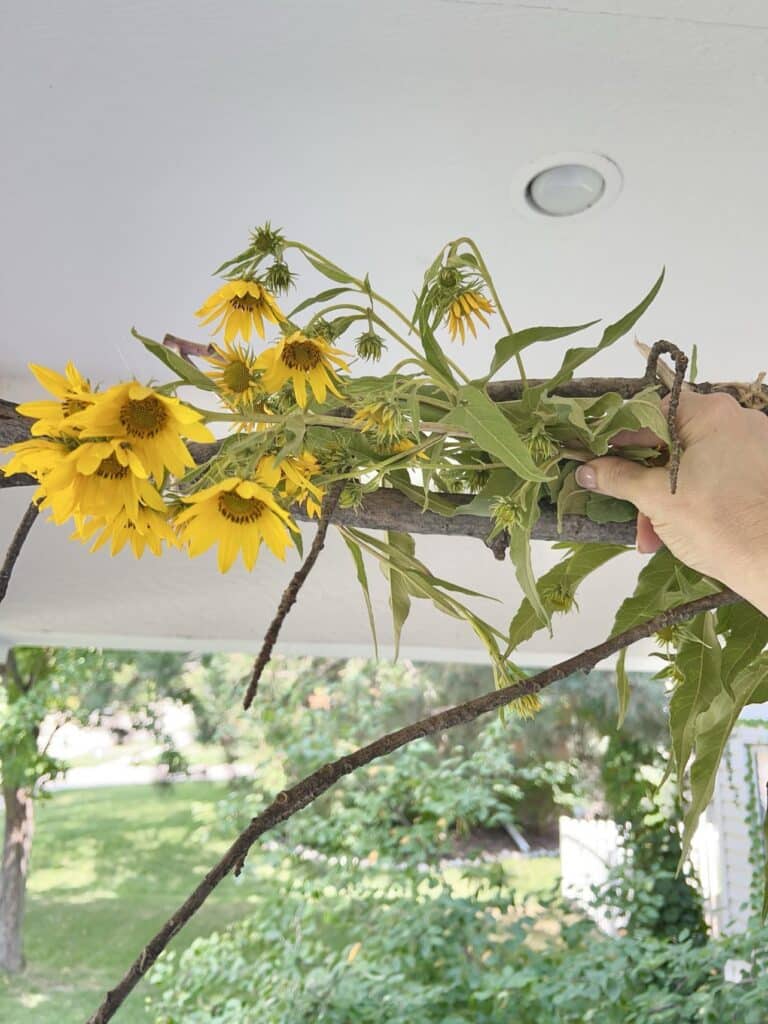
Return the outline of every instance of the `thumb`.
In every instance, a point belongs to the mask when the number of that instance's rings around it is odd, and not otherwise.
[[[668,488],[668,478],[666,470],[660,467],[650,468],[624,458],[608,456],[586,463],[578,467],[575,474],[576,481],[581,487],[617,498],[627,500],[643,511],[649,513]]]

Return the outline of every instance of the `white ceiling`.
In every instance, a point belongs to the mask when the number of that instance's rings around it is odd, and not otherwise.
[[[192,313],[211,289],[210,269],[240,248],[250,227],[267,218],[354,271],[369,271],[376,287],[406,305],[427,264],[444,240],[469,232],[483,247],[515,326],[577,321],[623,313],[643,295],[665,263],[669,272],[662,294],[641,323],[641,336],[698,345],[701,376],[710,379],[751,378],[765,366],[767,189],[768,7],[762,0],[479,2],[472,0],[342,0],[99,2],[4,4],[0,85],[3,340],[0,395],[17,400],[35,393],[24,374],[29,359],[59,367],[70,357],[96,381],[159,372],[128,334],[131,324],[159,338],[166,331],[204,341]],[[264,558],[255,573],[219,577],[212,562],[170,555],[159,562],[86,555],[61,529],[38,524],[0,614],[0,639],[249,649],[255,646],[289,570]],[[607,154],[623,171],[624,190],[612,207],[583,219],[537,220],[519,214],[510,184],[527,163],[572,149]],[[300,650],[367,650],[367,624],[346,552],[333,542],[286,626],[285,640]],[[581,616],[529,647],[529,659],[547,660],[605,636],[611,608],[641,562],[632,554],[605,571],[583,596]],[[509,564],[498,565],[477,541],[419,539],[418,551],[437,571],[503,597],[506,616],[518,597]],[[420,607],[405,632],[405,651],[416,656],[477,656],[472,637],[451,621]],[[633,374],[641,367],[628,342],[597,359],[589,372]],[[24,505],[25,493],[1,494],[2,536],[9,537]],[[490,337],[460,351],[465,366],[479,373],[489,357]],[[558,354],[532,354],[529,373],[550,373]],[[541,565],[553,560],[545,545],[536,546]],[[377,598],[386,633],[386,597]]]

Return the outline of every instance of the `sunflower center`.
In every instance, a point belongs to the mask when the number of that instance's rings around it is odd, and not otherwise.
[[[229,301],[232,308],[239,311],[250,312],[259,308],[262,303],[260,297],[257,297],[247,292],[244,296],[233,296]]]
[[[229,362],[222,372],[221,378],[225,386],[232,392],[239,394],[249,391],[251,383],[251,376],[249,367],[243,360],[236,360]]]
[[[221,515],[232,522],[239,524],[256,522],[262,516],[266,509],[265,503],[256,498],[244,498],[234,491],[222,492],[218,497],[218,508]]]
[[[284,345],[281,357],[282,362],[289,368],[304,371],[309,371],[321,364],[322,354],[320,349],[313,341],[308,340],[288,343]]]
[[[114,453],[102,461],[99,467],[96,471],[96,475],[101,478],[115,480],[123,479],[128,475],[129,471],[128,466],[121,465]]]
[[[62,402],[62,412],[65,418],[71,416],[89,407],[89,403],[73,398],[65,398]]]
[[[129,436],[145,439],[154,437],[161,432],[167,421],[168,414],[162,402],[156,396],[150,396],[141,400],[129,400],[121,407],[119,416],[121,424]]]

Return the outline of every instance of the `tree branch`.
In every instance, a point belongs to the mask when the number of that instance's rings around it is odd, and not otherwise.
[[[325,496],[316,534],[310,549],[302,564],[292,577],[282,596],[276,613],[265,635],[261,649],[255,661],[250,681],[243,702],[244,709],[248,710],[257,692],[258,684],[262,674],[271,657],[272,651],[277,640],[284,621],[297,599],[299,592],[323,549],[332,514],[337,506],[343,483],[339,481],[329,489]]]
[[[531,677],[520,684],[492,691],[385,735],[372,743],[320,768],[287,790],[280,792],[272,803],[243,830],[224,855],[145,947],[116,987],[108,992],[102,1003],[86,1024],[106,1024],[173,938],[202,905],[216,886],[231,872],[239,873],[252,846],[264,833],[310,804],[345,776],[376,759],[389,754],[415,740],[474,720],[484,714],[510,704],[522,696],[538,693],[553,683],[578,671],[589,671],[599,662],[619,650],[664,628],[686,620],[704,611],[738,602],[742,599],[731,590],[725,590],[666,611],[587,650]]]
[[[10,544],[0,571],[0,603],[4,600],[13,571],[25,541],[39,513],[38,507],[33,501],[26,510]]]

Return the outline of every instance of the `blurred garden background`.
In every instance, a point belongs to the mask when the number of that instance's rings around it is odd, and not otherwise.
[[[136,1024],[293,1024],[300,1021],[471,1024],[509,1019],[526,1022],[747,1020],[764,1021],[768,986],[761,968],[768,944],[755,916],[747,934],[715,939],[707,934],[699,885],[692,873],[677,874],[679,809],[659,769],[666,742],[663,681],[636,676],[632,708],[620,733],[611,673],[571,677],[547,695],[544,709],[532,720],[493,717],[411,745],[349,777],[254,847],[242,876],[225,880],[122,1009],[117,1019]],[[33,792],[35,822],[23,933],[26,967],[0,980],[0,1020],[9,1024],[74,1024],[85,1020],[141,948],[248,821],[281,790],[316,768],[392,728],[489,689],[490,675],[484,667],[303,658],[273,660],[251,714],[239,707],[250,668],[249,656],[29,649],[11,652],[0,709],[0,746],[4,785]],[[602,914],[620,922],[612,937],[598,930],[588,911],[561,898],[557,822],[560,816],[615,819],[630,856],[591,897]],[[745,962],[739,985],[727,979],[726,961]]]

